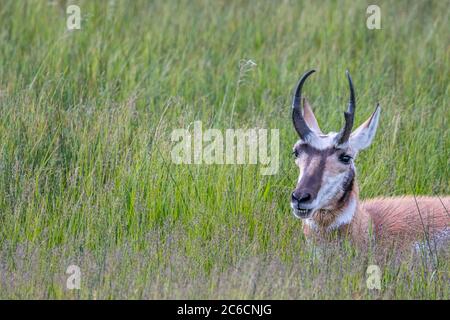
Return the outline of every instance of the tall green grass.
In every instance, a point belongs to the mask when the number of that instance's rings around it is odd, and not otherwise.
[[[290,121],[290,94],[301,73],[313,67],[319,69],[304,88],[323,129],[336,131],[341,127],[348,93],[344,70],[350,69],[357,91],[357,124],[366,119],[379,101],[383,110],[375,143],[360,155],[357,164],[362,198],[407,194],[450,194],[449,75],[449,45],[450,33],[448,1],[378,1],[382,14],[382,30],[366,29],[366,8],[371,3],[363,1],[86,1],[0,1],[0,298],[394,298],[449,299],[450,256],[441,253],[431,259],[426,255],[377,257],[369,252],[357,252],[350,244],[319,249],[304,240],[300,222],[291,216],[288,200],[298,174],[290,154],[296,136]],[[262,176],[257,165],[176,165],[171,162],[171,130],[186,127],[198,119],[207,128],[276,128],[280,130],[280,171],[274,176]],[[371,264],[380,265],[383,275],[381,292],[366,289],[366,267]],[[65,7],[71,3],[81,6],[81,30],[67,32]],[[66,268],[72,264],[81,266],[81,290],[66,290]],[[258,66],[242,69],[243,62],[253,60]]]

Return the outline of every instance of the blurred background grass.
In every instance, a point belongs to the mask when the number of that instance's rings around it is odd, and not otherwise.
[[[324,131],[340,129],[348,94],[344,70],[349,68],[357,90],[357,125],[370,115],[378,101],[382,107],[380,126],[373,146],[361,154],[357,163],[362,198],[406,194],[450,194],[449,77],[449,1],[376,1],[381,9],[381,30],[366,29],[367,1],[213,1],[0,1],[0,137],[0,298],[438,298],[449,299],[449,256],[381,260],[370,253],[357,252],[350,246],[328,249],[318,255],[315,247],[306,243],[301,232],[301,222],[291,216],[288,200],[298,174],[290,154],[297,137],[290,122],[290,100],[294,84],[305,70],[316,67],[318,71],[304,88]],[[194,120],[201,120],[205,128],[276,128],[280,130],[280,171],[274,176],[261,176],[258,166],[175,165],[170,162],[171,130],[188,127]],[[383,290],[374,292],[365,289],[366,267],[375,262],[383,269]],[[65,270],[71,263],[82,267],[82,290],[69,291],[65,287]],[[66,30],[66,6],[75,3],[81,8],[81,31]],[[258,64],[254,68],[243,67],[248,59]]]

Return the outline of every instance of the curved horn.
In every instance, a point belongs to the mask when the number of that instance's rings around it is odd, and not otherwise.
[[[353,84],[351,77],[348,71],[349,70],[346,70],[346,74],[348,79],[350,92],[350,96],[348,106],[348,108],[346,112],[344,112],[345,121],[345,125],[344,126],[336,138],[337,142],[338,145],[343,144],[347,142],[350,136],[353,125],[355,112],[355,96]]]
[[[293,99],[292,106],[292,118],[294,126],[301,139],[305,139],[308,135],[312,133],[311,129],[308,126],[303,116],[302,111],[300,107],[301,101],[301,92],[303,85],[306,80],[311,74],[316,71],[313,69],[303,74],[298,83],[295,92]]]

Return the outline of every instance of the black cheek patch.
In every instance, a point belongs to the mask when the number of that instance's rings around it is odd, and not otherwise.
[[[355,175],[355,171],[352,169],[351,169],[348,174],[342,186],[343,194],[339,200],[338,202],[341,204],[345,203],[348,199],[353,188]]]

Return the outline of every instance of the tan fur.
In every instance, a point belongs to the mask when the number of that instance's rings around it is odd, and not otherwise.
[[[369,239],[369,234],[373,234],[378,244],[399,246],[401,247],[408,246],[415,241],[434,241],[434,236],[445,231],[450,232],[450,197],[406,196],[387,198],[377,198],[359,202],[358,195],[358,188],[356,182],[350,197],[357,201],[355,213],[350,223],[341,226],[333,232],[328,231],[328,227],[344,210],[346,206],[329,210],[320,210],[312,217],[315,227],[314,231],[308,224],[303,224],[304,232],[307,237],[317,237],[325,239],[335,235],[349,237],[358,244],[365,244]]]
[[[441,197],[443,198],[423,196],[418,197],[410,196],[404,196],[392,198],[380,198],[372,199],[362,202],[360,210],[356,213],[360,215],[368,215],[373,223],[375,232],[380,239],[384,241],[389,241],[394,237],[401,237],[405,240],[414,241],[421,238],[426,240],[428,236],[432,236],[436,233],[450,227],[450,197]]]

